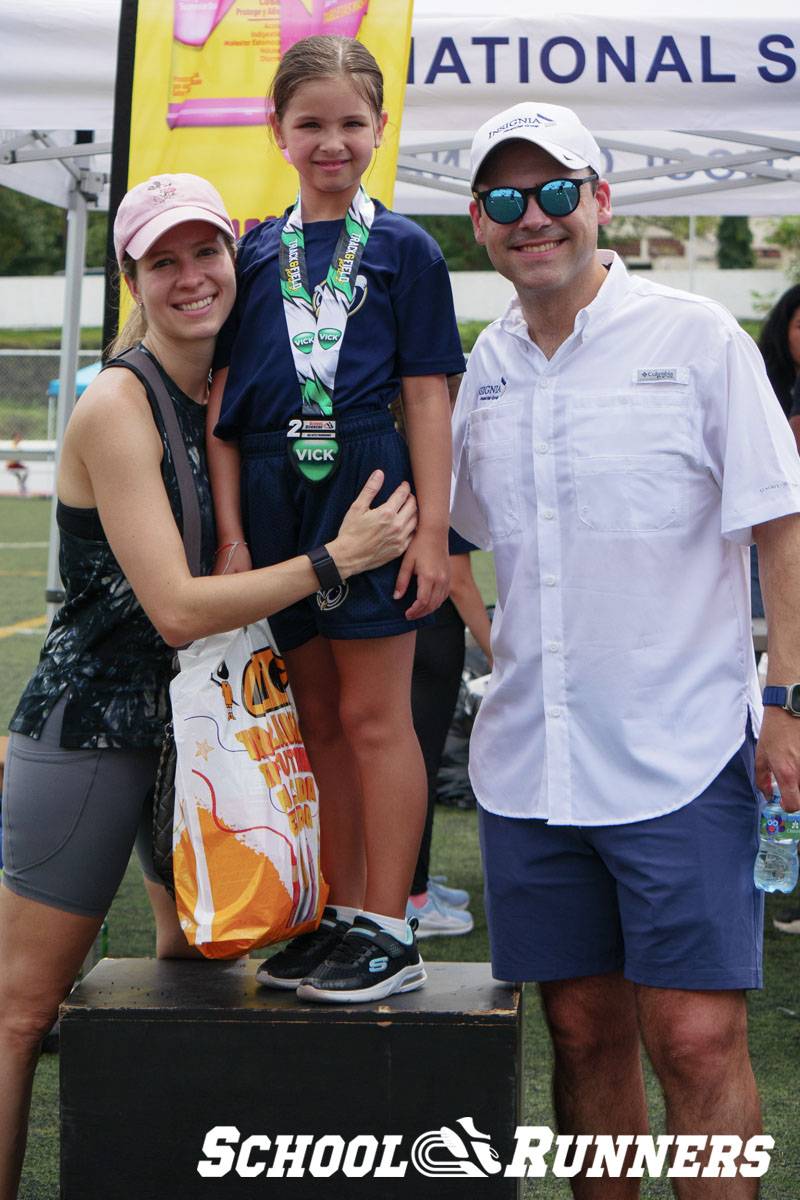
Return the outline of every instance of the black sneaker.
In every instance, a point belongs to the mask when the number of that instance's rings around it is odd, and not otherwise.
[[[786,933],[800,934],[800,907],[795,906],[791,908],[785,908],[777,911],[773,919],[773,925],[779,930]]]
[[[326,906],[317,929],[300,935],[291,940],[286,947],[261,963],[256,972],[256,980],[265,986],[288,990],[294,990],[301,980],[319,966],[340,943],[350,927],[348,922],[337,919],[335,908]]]
[[[382,999],[392,994],[417,990],[425,981],[426,975],[413,931],[417,921],[408,922],[412,932],[410,944],[403,943],[367,917],[358,916],[340,943],[320,966],[304,978],[297,990],[298,999],[338,1003],[355,1003]]]

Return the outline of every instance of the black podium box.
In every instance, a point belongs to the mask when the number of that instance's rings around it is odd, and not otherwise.
[[[424,989],[371,1004],[343,1006],[300,1003],[294,993],[269,990],[256,984],[254,959],[234,963],[105,959],[88,976],[61,1007],[61,1200],[265,1200],[440,1200],[517,1200],[523,1181],[504,1175],[513,1155],[523,1089],[521,990],[492,980],[488,964],[426,963],[428,979]]]

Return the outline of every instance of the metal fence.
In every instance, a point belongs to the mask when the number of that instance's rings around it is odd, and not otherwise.
[[[26,440],[52,440],[55,436],[59,362],[59,350],[36,350],[32,351],[0,350],[0,441],[18,437]],[[79,351],[79,367],[85,367],[99,358],[98,350]]]

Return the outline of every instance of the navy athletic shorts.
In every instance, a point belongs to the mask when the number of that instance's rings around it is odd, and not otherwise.
[[[286,431],[247,435],[241,439],[242,473],[241,496],[246,535],[254,568],[277,564],[333,540],[347,510],[375,469],[383,469],[385,481],[373,504],[383,503],[401,482],[412,479],[407,445],[395,428],[389,410],[378,411],[337,421],[337,433],[341,446],[341,464],[332,479],[321,485],[309,486],[298,477],[288,460]],[[319,634],[334,639],[379,638],[407,633],[433,621],[432,615],[408,622],[404,614],[416,597],[416,582],[413,576],[406,594],[397,601],[393,596],[401,560],[397,559],[380,568],[349,578],[341,588],[316,593],[269,617],[279,647],[284,651],[294,650]]]
[[[486,905],[494,977],[509,981],[551,981],[621,970],[630,981],[654,987],[709,991],[760,987],[764,896],[753,885],[753,867],[758,843],[759,801],[754,782],[754,740],[748,725],[745,743],[702,795],[670,814],[622,825],[597,827],[552,826],[543,820],[502,817],[479,808],[479,825],[486,883]]]

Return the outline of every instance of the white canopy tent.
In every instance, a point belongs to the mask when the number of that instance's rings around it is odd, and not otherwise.
[[[411,71],[403,115],[396,206],[406,212],[465,211],[468,143],[474,130],[487,116],[524,98],[568,104],[578,110],[604,148],[617,211],[645,213],[743,213],[772,216],[800,209],[800,13],[795,0],[767,0],[762,11],[749,0],[672,0],[662,8],[639,13],[629,0],[574,0],[574,9],[540,14],[528,0],[416,0]],[[0,12],[0,127],[0,183],[69,208],[77,176],[84,175],[79,187],[102,209],[109,198],[98,172],[107,174],[119,19],[119,0],[4,0]],[[93,155],[69,146],[77,129],[93,131]]]
[[[765,0],[763,10],[749,0],[666,0],[662,9],[643,11],[628,0],[575,0],[569,10],[543,14],[528,0],[416,0],[411,67],[402,122],[395,206],[406,213],[465,212],[468,198],[468,149],[472,133],[489,115],[524,99],[570,105],[579,112],[604,149],[615,209],[619,213],[780,215],[800,211],[800,17],[796,0]],[[67,282],[60,376],[58,443],[72,405],[79,338],[78,317],[88,207],[107,208],[120,4],[112,0],[2,0],[0,20],[0,184],[63,206],[68,211]],[[48,586],[57,587],[54,564]]]
[[[119,7],[115,0],[76,0],[67,6],[56,0],[3,0],[0,19],[0,184],[67,209],[65,308],[62,329],[56,431],[56,457],[74,403],[80,332],[79,318],[88,207],[107,208]],[[57,563],[58,544],[55,497],[51,512],[46,598],[51,616],[61,589]]]
[[[423,0],[415,9],[410,83],[405,94],[396,206],[407,212],[464,211],[470,137],[486,117],[525,98],[569,105],[578,111],[604,150],[615,210],[619,213],[780,215],[800,209],[800,13],[794,0],[768,0],[762,11],[748,0],[672,0],[659,8],[634,6],[629,0],[578,0],[568,11],[536,11],[528,0],[501,0],[490,6],[482,0]],[[433,169],[421,182],[419,171],[427,159]],[[445,188],[456,201],[447,205],[440,199]]]

